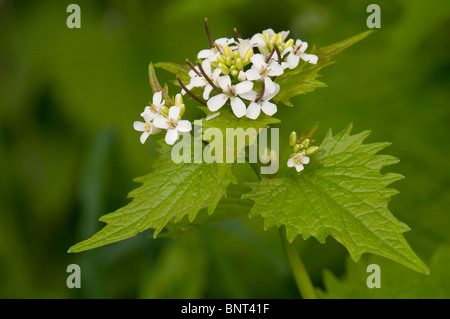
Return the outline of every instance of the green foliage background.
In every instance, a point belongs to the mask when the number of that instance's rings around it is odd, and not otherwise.
[[[143,147],[131,126],[151,97],[147,71],[149,62],[168,61],[182,63],[208,45],[203,26],[203,18],[208,16],[213,37],[232,36],[234,26],[245,37],[270,27],[277,31],[291,30],[291,36],[321,46],[339,41],[366,30],[366,6],[374,1],[290,1],[264,2],[251,0],[133,1],[76,1],[81,6],[82,29],[66,28],[66,6],[74,1],[0,1],[0,297],[7,298],[225,298],[240,297],[263,298],[295,298],[299,296],[284,257],[275,227],[264,232],[262,218],[230,220],[174,239],[149,239],[151,231],[122,242],[78,254],[66,254],[68,247],[90,236],[105,225],[97,221],[100,216],[125,205],[127,193],[137,186],[131,179],[149,172],[156,154],[156,139],[150,139]],[[404,235],[418,255],[429,263],[435,251],[446,252],[441,246],[450,243],[449,138],[450,62],[449,58],[450,2],[446,0],[412,1],[403,0],[387,1],[377,1],[382,11],[382,29],[336,57],[338,63],[322,71],[327,87],[292,99],[295,109],[279,104],[281,138],[287,140],[290,130],[305,131],[319,120],[321,124],[316,136],[320,143],[329,126],[337,133],[350,122],[354,122],[354,131],[373,130],[367,142],[392,141],[387,153],[402,159],[392,170],[407,177],[393,186],[401,192],[389,204],[394,215],[413,229]],[[324,246],[312,239],[295,241],[315,284],[323,288],[323,270],[328,269],[338,278],[346,272],[347,251],[330,237]],[[377,294],[349,291],[359,283],[354,274],[344,287],[345,293],[335,292],[327,297],[382,297],[403,296],[381,289]],[[80,264],[82,271],[82,289],[71,290],[66,287],[66,266],[72,263]],[[450,283],[444,278],[434,281],[444,295]],[[187,119],[201,118],[201,110],[187,109]],[[161,83],[173,79],[169,73],[157,69]],[[375,259],[363,258],[358,264],[359,270]],[[366,273],[359,271],[361,285],[365,286]],[[419,285],[410,284],[407,289],[420,289]]]

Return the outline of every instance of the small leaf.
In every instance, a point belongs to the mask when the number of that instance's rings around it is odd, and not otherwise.
[[[381,174],[380,170],[385,166],[397,163],[398,159],[388,155],[375,155],[390,143],[363,144],[363,140],[370,134],[369,130],[350,136],[351,126],[334,136],[333,136],[330,130],[320,147],[318,152],[311,156],[311,161],[299,175],[294,169],[288,170],[291,174],[286,178],[264,179],[258,183],[251,183],[252,191],[242,197],[254,200],[255,204],[250,212],[250,217],[261,215],[265,220],[265,228],[285,225],[288,239],[291,243],[300,233],[304,239],[314,236],[323,244],[329,234],[347,248],[352,258],[357,261],[365,251],[392,259],[421,273],[429,272],[426,266],[416,255],[401,234],[410,228],[396,219],[388,209],[389,199],[398,192],[386,186],[403,178],[400,174],[391,173]]]
[[[334,63],[330,61],[333,57],[347,48],[363,39],[374,31],[370,30],[343,41],[322,48],[318,50],[312,50],[311,52],[319,57],[317,65],[304,62],[300,62],[299,66],[292,70],[286,69],[284,73],[275,80],[280,86],[280,92],[273,98],[277,102],[282,102],[289,106],[293,106],[289,100],[293,97],[302,94],[315,90],[318,87],[326,87],[326,84],[316,79],[321,76],[318,73],[321,69]]]
[[[191,70],[189,66],[185,65],[181,65],[176,63],[166,62],[159,62],[155,64],[155,67],[164,69],[165,70],[173,74],[178,75],[185,84],[189,83],[190,81],[189,71]]]
[[[170,157],[170,148],[164,145],[154,171],[147,175],[135,180],[143,184],[128,195],[134,199],[126,206],[113,213],[102,216],[99,220],[108,223],[105,227],[89,239],[81,242],[71,247],[68,252],[81,252],[132,237],[139,233],[151,228],[155,229],[154,238],[170,222],[177,222],[187,216],[190,221],[194,220],[199,210],[207,207],[210,215],[222,197],[226,196],[226,188],[231,183],[236,183],[236,179],[231,172],[231,166],[226,164],[187,163],[175,164]]]

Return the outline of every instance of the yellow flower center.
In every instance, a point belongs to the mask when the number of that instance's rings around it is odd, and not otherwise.
[[[294,158],[294,163],[297,165],[302,164],[302,158],[298,156],[297,156],[295,157]]]

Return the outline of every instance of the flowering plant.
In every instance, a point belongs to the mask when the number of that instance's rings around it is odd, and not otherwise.
[[[300,234],[304,240],[312,236],[322,243],[330,235],[347,248],[352,258],[357,261],[363,253],[371,253],[387,257],[421,273],[428,273],[428,268],[411,249],[402,234],[410,228],[397,220],[388,209],[388,202],[397,191],[386,186],[404,177],[399,174],[391,173],[381,174],[380,169],[399,161],[392,156],[376,154],[390,143],[363,143],[370,131],[351,135],[351,125],[336,135],[330,130],[319,146],[314,145],[317,124],[303,134],[291,133],[289,139],[292,153],[278,152],[278,128],[271,129],[271,148],[264,143],[270,125],[280,121],[274,117],[280,105],[294,106],[289,99],[326,85],[317,80],[321,69],[331,64],[331,58],[369,35],[369,31],[320,49],[312,48],[307,54],[308,44],[302,40],[289,38],[289,31],[278,32],[268,29],[245,39],[235,30],[235,38],[222,37],[213,42],[207,21],[205,27],[210,48],[199,50],[195,63],[186,59],[186,65],[164,62],[149,65],[150,83],[154,92],[151,105],[147,106],[141,114],[145,122],[134,122],[134,129],[141,132],[140,140],[143,144],[148,137],[166,130],[158,158],[151,173],[137,179],[142,185],[129,194],[134,199],[126,206],[101,218],[107,225],[92,237],[71,247],[69,252],[79,252],[123,240],[151,228],[156,236],[174,237],[186,232],[227,219],[244,215],[264,217],[264,228],[276,226],[280,229],[286,253],[303,297],[315,298],[315,293],[292,243]],[[155,66],[176,74],[178,89],[174,97],[170,95],[168,85],[161,86],[156,76]],[[206,114],[204,118],[191,122],[182,118],[188,104],[198,105]],[[246,179],[246,175],[231,169],[236,165],[244,165],[254,171],[257,181]],[[259,162],[253,151],[258,143],[259,136]],[[264,164],[275,163],[276,170],[271,170]],[[285,163],[278,173],[278,161]],[[250,209],[246,203],[249,199],[253,203]]]

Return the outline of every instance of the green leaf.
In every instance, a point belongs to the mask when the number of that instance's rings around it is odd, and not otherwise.
[[[382,143],[363,144],[363,140],[369,135],[370,131],[364,131],[358,134],[350,135],[351,125],[338,134],[333,136],[330,130],[320,147],[318,152],[311,156],[311,161],[299,175],[294,169],[289,170],[290,175],[284,178],[264,179],[259,183],[251,183],[252,191],[243,197],[255,201],[249,217],[260,215],[265,218],[265,228],[285,225],[288,239],[291,243],[300,233],[306,239],[313,235],[323,244],[329,234],[347,248],[352,258],[356,261],[366,252],[377,254],[392,259],[421,273],[426,273],[428,269],[412,250],[401,233],[409,230],[408,226],[396,219],[388,209],[389,199],[398,192],[385,186],[403,178],[402,175],[391,173],[381,174],[380,170],[385,166],[397,163],[398,159],[388,155],[375,155],[390,144]]]
[[[243,189],[248,190],[241,185],[231,185],[227,188],[227,197],[223,197],[212,214],[208,214],[206,209],[201,210],[193,221],[190,221],[186,215],[180,222],[174,223],[168,223],[159,237],[166,237],[175,238],[185,233],[218,223],[222,221],[247,215],[249,212],[253,204],[250,200],[242,200],[241,197],[244,192]]]
[[[255,121],[246,117],[238,118],[234,115],[232,111],[225,109],[221,109],[218,116],[208,119],[208,117],[217,113],[210,112],[207,107],[198,107],[205,112],[207,116],[206,119],[202,119],[202,125],[203,131],[210,128],[215,128],[220,130],[223,136],[224,151],[233,147],[235,151],[236,156],[241,150],[236,144],[234,139],[227,138],[227,128],[231,128],[235,129],[234,133],[238,140],[245,138],[245,146],[249,146],[255,142],[256,136],[250,135],[248,129],[254,128],[258,135],[261,128],[268,128],[269,123],[270,124],[280,123],[280,120],[266,115],[262,113]],[[211,142],[210,139],[203,136],[203,140],[207,142]]]
[[[342,279],[338,279],[329,271],[324,272],[324,282],[326,291],[318,290],[317,292],[320,298],[333,299],[337,298],[342,299],[362,299],[371,298],[378,299],[382,298],[393,299],[399,299],[450,298],[450,273],[447,268],[450,264],[450,246],[443,246],[436,250],[429,263],[431,271],[429,276],[425,276],[414,272],[390,261],[376,256],[368,256],[357,263],[347,260],[346,274]],[[367,273],[367,266],[371,264],[377,264],[380,268],[380,288],[368,289],[366,281],[371,272]]]
[[[191,70],[189,66],[185,65],[181,65],[176,63],[166,62],[159,62],[154,65],[154,66],[158,68],[161,68],[173,74],[180,76],[181,80],[187,85],[190,81],[189,71]]]
[[[298,67],[292,70],[286,69],[285,73],[277,78],[276,81],[280,86],[280,92],[273,98],[277,102],[282,102],[289,106],[293,106],[289,100],[293,97],[302,94],[315,90],[318,87],[326,87],[326,84],[316,79],[321,76],[317,73],[323,68],[332,64],[331,59],[336,55],[352,45],[367,37],[372,32],[371,30],[362,33],[340,42],[322,48],[318,50],[312,50],[311,52],[319,57],[317,65],[301,62]]]
[[[135,179],[143,185],[133,191],[128,195],[134,199],[126,206],[112,213],[103,216],[99,219],[107,224],[103,229],[90,238],[71,247],[68,252],[80,252],[129,238],[139,233],[151,228],[155,229],[154,238],[170,222],[177,222],[187,216],[190,221],[194,220],[199,210],[203,208],[208,208],[208,214],[211,214],[222,197],[226,196],[226,188],[231,183],[236,183],[236,179],[231,172],[231,166],[226,164],[186,163],[174,164],[170,157],[170,148],[165,144],[161,150],[161,155],[153,172],[145,176]]]

